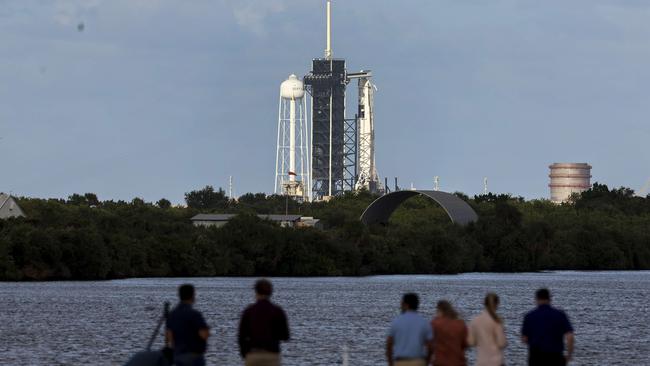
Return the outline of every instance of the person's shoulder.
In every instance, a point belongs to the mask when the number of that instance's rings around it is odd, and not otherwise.
[[[468,323],[469,326],[472,326],[477,324],[481,322],[482,316],[483,315],[482,313],[477,315],[473,317],[472,317]]]
[[[270,305],[273,309],[284,312],[283,308],[279,305],[278,304],[273,302],[269,302]]]
[[[194,308],[190,308],[192,309],[189,309],[189,312],[192,316],[197,317],[203,317],[202,312]]]
[[[170,310],[166,317],[165,322],[167,327],[171,327],[175,322],[177,317],[175,309],[175,308],[171,310]]]
[[[396,316],[391,320],[391,326],[395,326],[400,324],[404,319],[404,314],[400,314]]]
[[[538,309],[536,308],[537,309],[533,309],[525,313],[523,320],[524,324],[534,322],[534,318],[535,320],[538,316]]]
[[[167,316],[169,318],[174,318],[178,316],[183,313],[183,307],[182,307],[179,305],[177,305],[171,310]]]
[[[553,306],[549,308],[551,309],[551,310],[556,313],[565,315],[566,314],[564,310],[560,308]]]
[[[471,319],[469,323],[471,324],[492,319],[492,318],[486,311],[482,311]]]
[[[286,316],[284,309],[279,305],[274,303],[270,303],[272,308],[276,314],[283,316]]]
[[[541,309],[540,307],[536,307],[536,308],[530,310],[525,314],[524,318],[530,318],[535,316],[540,313]]]
[[[568,319],[567,313],[562,309],[554,307],[552,307],[552,309],[554,313],[557,317]]]
[[[254,310],[257,304],[258,303],[250,303],[244,308],[243,313],[245,314],[250,312]]]
[[[419,313],[415,313],[417,314],[417,318],[418,320],[421,324],[425,324],[430,325],[432,321],[432,320],[426,318],[426,317]]]
[[[421,323],[426,323],[428,324],[429,322],[421,313],[417,312],[406,312],[401,314],[398,316],[404,319],[408,319],[408,321],[416,322]]]
[[[443,321],[442,317],[439,317],[437,316],[433,318],[430,321],[431,324],[436,325],[441,324]]]

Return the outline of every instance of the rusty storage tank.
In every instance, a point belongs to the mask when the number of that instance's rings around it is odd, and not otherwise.
[[[552,202],[559,203],[566,202],[573,193],[580,193],[592,187],[590,182],[591,174],[591,166],[586,163],[555,163],[549,166],[550,170],[550,198]]]

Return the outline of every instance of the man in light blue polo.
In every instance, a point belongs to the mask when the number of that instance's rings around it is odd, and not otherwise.
[[[386,355],[389,366],[426,366],[429,362],[433,349],[432,345],[433,333],[431,325],[417,311],[419,304],[419,300],[417,294],[413,293],[408,293],[403,296],[401,305],[402,313],[392,321],[388,334],[386,345]]]

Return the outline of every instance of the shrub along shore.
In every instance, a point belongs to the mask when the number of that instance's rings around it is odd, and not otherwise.
[[[526,201],[519,197],[492,194],[469,197],[458,194],[472,205],[479,215],[479,221],[466,227],[451,224],[443,210],[428,199],[416,197],[405,202],[393,215],[390,225],[366,227],[359,220],[361,213],[377,197],[365,192],[351,193],[328,202],[306,203],[289,202],[289,213],[319,218],[325,226],[323,230],[311,228],[283,228],[272,222],[261,220],[254,214],[284,214],[286,201],[284,197],[248,193],[236,201],[227,199],[223,191],[210,187],[186,193],[187,207],[173,207],[166,198],[152,204],[137,198],[130,202],[99,201],[95,194],[73,195],[66,200],[52,199],[19,198],[19,204],[27,214],[27,218],[0,220],[0,280],[96,280],[135,277],[201,276],[354,276],[385,274],[443,274],[465,272],[509,272],[568,269],[577,270],[635,270],[650,269],[650,198],[635,197],[633,191],[626,188],[612,189],[596,183],[592,189],[574,197],[571,203],[556,205],[545,200]],[[222,228],[195,228],[189,219],[196,213],[239,213]]]

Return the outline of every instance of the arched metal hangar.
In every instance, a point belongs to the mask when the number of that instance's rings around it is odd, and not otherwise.
[[[445,210],[452,222],[462,225],[466,225],[477,220],[478,216],[469,204],[457,196],[446,192],[427,190],[403,190],[394,192],[384,195],[377,199],[368,206],[361,217],[361,221],[367,225],[379,223],[382,224],[387,224],[390,217],[400,204],[406,200],[414,196],[421,195],[429,198],[436,202]]]

